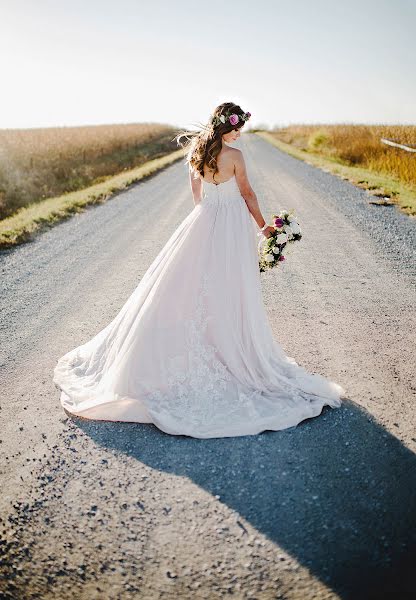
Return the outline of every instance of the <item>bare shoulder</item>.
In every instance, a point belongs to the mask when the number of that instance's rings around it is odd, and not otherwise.
[[[241,172],[245,172],[246,170],[246,165],[243,152],[241,150],[237,149],[233,149],[234,153],[233,158],[236,169],[240,171]]]
[[[235,148],[232,148],[231,151],[232,151],[232,155],[230,155],[235,165],[240,167],[240,168],[244,166],[245,164],[243,152],[239,149]]]
[[[189,174],[190,176],[196,179],[200,176],[199,172],[192,166],[190,162],[188,162],[188,166]]]
[[[232,169],[234,172],[236,168],[242,162],[243,158],[242,159],[243,155],[240,149],[229,147],[224,147],[221,152],[221,166],[225,168],[225,170]]]
[[[230,157],[235,158],[236,158],[243,155],[241,150],[240,150],[236,148],[228,148],[228,152],[230,153]]]
[[[227,146],[226,146],[222,148],[218,157],[220,161],[223,165],[232,165],[233,162],[235,162],[236,156],[239,151],[238,149]]]

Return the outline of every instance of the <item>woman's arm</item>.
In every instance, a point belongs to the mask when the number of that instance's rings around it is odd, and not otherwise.
[[[255,220],[260,229],[265,225],[265,221],[259,207],[257,197],[249,182],[246,169],[244,157],[241,151],[235,148],[236,153],[235,156],[235,175],[238,186],[250,212]],[[269,237],[268,233],[272,231],[273,227],[269,227],[263,232],[266,237]]]
[[[201,201],[202,197],[202,179],[200,178],[195,179],[194,174],[190,166],[189,168],[189,179],[193,197],[194,204],[195,206]]]

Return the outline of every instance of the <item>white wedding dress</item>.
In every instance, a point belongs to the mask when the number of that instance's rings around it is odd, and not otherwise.
[[[53,381],[61,391],[60,404],[71,414],[90,419],[150,423],[167,433],[206,438],[251,435],[266,430],[279,430],[295,426],[302,420],[319,415],[324,405],[340,407],[344,388],[318,374],[308,372],[287,355],[273,337],[263,301],[258,260],[256,231],[257,227],[233,177],[219,185],[203,181],[203,197],[171,235],[113,321],[87,342],[62,356],[55,367]]]

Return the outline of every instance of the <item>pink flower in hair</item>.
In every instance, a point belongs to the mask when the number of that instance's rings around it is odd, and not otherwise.
[[[236,114],[232,114],[229,118],[229,120],[232,125],[236,125],[239,121],[239,116]]]

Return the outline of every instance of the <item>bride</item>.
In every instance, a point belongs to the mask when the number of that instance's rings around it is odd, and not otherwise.
[[[55,365],[53,381],[61,392],[60,401],[66,413],[94,420],[152,423],[166,433],[206,438],[252,435],[267,430],[282,430],[321,413],[323,406],[339,407],[345,391],[342,386],[298,365],[273,338],[262,296],[256,236],[259,227],[267,238],[273,229],[266,224],[249,181],[242,152],[230,145],[240,136],[242,128],[251,115],[233,102],[218,105],[208,123],[198,130],[182,132],[176,136],[177,143],[186,149],[194,208],[171,235],[113,321],[88,341],[63,355]]]

